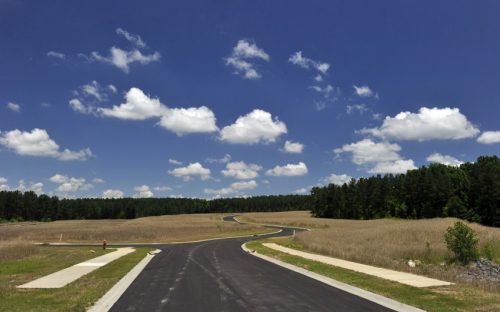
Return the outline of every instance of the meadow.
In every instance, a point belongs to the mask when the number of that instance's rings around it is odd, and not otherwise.
[[[20,250],[28,248],[30,243],[99,243],[105,238],[109,244],[120,243],[161,243],[207,239],[243,235],[250,235],[257,233],[269,232],[269,230],[257,225],[240,225],[234,222],[226,222],[221,219],[223,215],[219,214],[192,214],[188,215],[180,215],[149,217],[127,220],[122,219],[116,220],[74,220],[47,222],[24,222],[0,223],[0,254],[3,254],[2,249],[7,248],[13,249],[12,245],[16,244]]]
[[[17,290],[16,286],[88,259],[96,257],[111,249],[103,250],[98,246],[90,247],[50,247],[34,243],[99,243],[105,238],[109,244],[126,243],[176,242],[245,235],[274,231],[255,225],[241,225],[235,222],[224,222],[221,214],[194,214],[184,215],[149,217],[127,220],[75,220],[48,222],[18,222],[0,223],[0,311],[83,311],[99,298],[138,262],[143,258],[148,249],[143,248],[87,275],[61,289],[53,289]]]
[[[444,234],[447,228],[455,223],[459,219],[451,218],[444,218],[413,220],[392,219],[358,220],[324,219],[313,218],[308,211],[297,211],[293,212],[261,213],[245,213],[240,219],[261,223],[268,223],[309,227],[311,231],[300,232],[292,239],[285,240],[280,243],[316,253],[331,256],[366,264],[424,275],[457,283],[473,284],[483,289],[499,292],[500,286],[498,282],[476,281],[467,281],[460,275],[467,269],[459,265],[447,265],[451,256],[446,247],[444,239]],[[498,263],[500,262],[500,229],[466,222],[477,234],[480,241],[479,249],[483,258],[488,252],[490,257]],[[410,260],[419,260],[420,264],[413,268],[409,267],[406,262]]]

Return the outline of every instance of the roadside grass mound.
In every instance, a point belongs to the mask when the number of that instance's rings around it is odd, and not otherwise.
[[[344,283],[352,285],[406,304],[414,306],[432,312],[454,312],[477,311],[500,311],[500,297],[496,294],[469,286],[463,285],[454,285],[442,287],[428,288],[418,288],[405,285],[360,273],[344,269],[339,268],[277,251],[263,246],[262,242],[272,242],[283,244],[283,239],[266,239],[268,240],[253,241],[246,244],[247,247],[260,253],[280,260],[328,277]]]
[[[500,296],[500,283],[494,281],[466,279],[467,266],[449,264],[453,256],[447,248],[445,240],[445,234],[449,226],[453,226],[458,220],[454,218],[443,218],[416,220],[396,219],[358,220],[327,219],[313,218],[308,211],[295,211],[293,212],[265,213],[246,213],[242,215],[248,220],[255,222],[295,225],[299,224],[312,229],[312,231],[298,232],[294,239],[280,241],[280,244],[293,248],[365,264],[422,275],[459,284],[465,284],[496,293]],[[500,263],[500,228],[489,227],[463,221],[477,233],[479,256]],[[413,268],[408,266],[408,260],[416,260],[417,266]]]
[[[186,241],[255,234],[272,232],[274,230],[255,225],[241,225],[234,222],[226,222],[222,220],[222,214],[191,214],[187,215],[175,215],[148,217],[128,220],[124,219],[116,220],[74,220],[47,222],[27,222],[5,223],[0,224],[0,243],[11,241],[40,242],[57,242],[61,241],[66,243],[83,242],[99,243],[105,238],[109,244],[118,243],[145,243],[156,242],[165,243],[179,241]]]
[[[37,246],[38,251],[31,255],[14,260],[0,260],[0,311],[84,311],[101,297],[142,259],[152,249],[146,248],[140,248],[132,253],[114,261],[107,265],[102,267],[62,288],[56,289],[18,289],[14,287],[35,279],[112,251],[112,247],[105,250],[99,248],[83,247],[51,247]]]

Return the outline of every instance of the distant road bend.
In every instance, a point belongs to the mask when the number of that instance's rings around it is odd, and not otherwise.
[[[275,312],[314,311],[392,311],[382,306],[327,285],[248,254],[241,249],[242,244],[255,238],[232,238],[195,243],[177,244],[168,244],[156,246],[163,251],[156,255],[153,259],[114,305],[111,310],[116,312],[133,311],[199,311],[205,312],[236,311],[271,311]],[[283,231],[279,233],[260,236],[260,238],[292,235],[293,228],[280,227]],[[224,221],[234,221],[234,217],[224,217]]]

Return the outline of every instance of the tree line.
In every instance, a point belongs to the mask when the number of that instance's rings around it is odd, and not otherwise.
[[[455,217],[492,226],[500,226],[500,159],[496,156],[480,156],[475,163],[466,163],[457,167],[435,164],[408,171],[406,174],[377,176],[355,179],[342,185],[331,184],[326,187],[313,187],[310,195],[285,195],[259,196],[244,198],[227,198],[211,200],[188,198],[141,198],[105,199],[95,198],[61,199],[43,194],[38,196],[35,192],[0,191],[0,220],[27,220],[46,221],[68,219],[129,219],[150,216],[197,213],[217,213],[262,212],[300,210],[309,210],[317,217],[353,219],[368,219],[392,217],[413,219],[441,217]]]
[[[423,218],[446,217],[456,217],[490,226],[500,226],[500,159],[496,156],[480,156],[475,163],[465,163],[457,167],[435,164],[408,171],[406,174],[377,176],[366,178],[354,179],[340,186],[332,184],[324,187],[315,187],[311,190],[313,214],[318,217],[354,219],[367,219],[393,217],[418,219]]]
[[[40,221],[47,221],[69,219],[129,219],[150,216],[197,213],[217,213],[250,212],[282,211],[295,210],[312,210],[310,196],[306,195],[290,195],[258,196],[246,198],[229,198],[210,200],[186,198],[133,198],[111,199],[90,198],[68,199],[60,199],[56,196],[38,195],[31,191],[26,192],[14,191],[1,191],[0,196],[0,219],[21,221],[25,220]]]

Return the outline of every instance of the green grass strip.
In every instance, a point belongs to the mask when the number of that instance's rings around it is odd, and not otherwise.
[[[153,249],[147,248],[139,248],[134,252],[118,259],[84,276],[70,284],[62,288],[56,289],[16,289],[15,286],[21,283],[11,283],[12,279],[16,279],[17,274],[22,275],[30,274],[33,270],[37,270],[37,275],[43,276],[46,273],[51,273],[73,264],[66,265],[60,269],[60,265],[53,263],[61,249],[66,247],[59,248],[52,248],[53,252],[44,250],[45,256],[40,259],[40,265],[33,264],[34,260],[30,258],[16,261],[16,265],[17,271],[12,269],[0,273],[0,282],[4,281],[9,285],[0,289],[0,311],[84,311],[91,306],[140,261],[144,258],[147,253]],[[78,247],[80,248],[88,251],[88,247]],[[66,248],[65,253],[72,253]],[[78,248],[70,248],[73,250]],[[91,258],[97,255],[94,254]],[[48,261],[49,258],[52,262]]]

